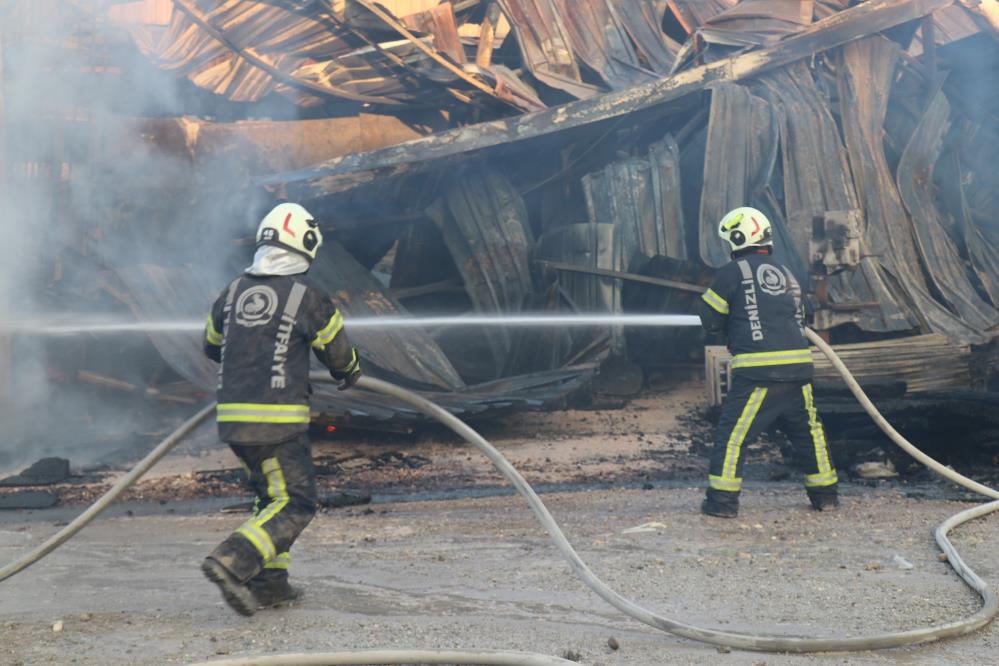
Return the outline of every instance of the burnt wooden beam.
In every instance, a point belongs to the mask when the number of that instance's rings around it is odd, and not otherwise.
[[[382,176],[410,173],[440,165],[448,160],[467,159],[471,154],[497,146],[517,144],[527,140],[597,123],[670,102],[722,81],[738,81],[883,30],[917,19],[952,4],[955,0],[871,0],[865,3],[840,12],[801,30],[772,46],[697,67],[653,82],[527,114],[463,127],[384,149],[338,158],[307,169],[274,175],[263,180],[263,184],[288,184],[297,198],[308,199],[351,187],[373,177],[373,170]]]

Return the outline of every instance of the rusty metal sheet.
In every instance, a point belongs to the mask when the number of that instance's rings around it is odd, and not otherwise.
[[[797,63],[760,78],[763,91],[781,111],[779,116],[786,225],[793,244],[798,273],[803,277],[807,272],[813,220],[829,211],[858,209],[859,205],[837,126],[825,99],[818,90],[809,68],[803,63]],[[831,326],[850,321],[863,330],[881,332],[911,330],[915,324],[904,307],[897,302],[885,283],[879,267],[874,258],[861,258],[859,270],[839,272],[827,279],[828,296],[835,309],[827,323]],[[858,307],[873,302],[881,304],[878,308]]]
[[[653,71],[665,75],[672,71],[680,44],[669,37],[661,29],[666,8],[664,3],[659,0],[620,0],[607,4],[634,42],[638,54],[645,62],[647,67]]]
[[[775,166],[779,143],[777,119],[769,103],[753,95],[746,87],[730,84],[721,84],[714,88],[712,93],[700,212],[699,246],[701,259],[710,266],[718,268],[729,261],[729,252],[718,237],[717,224],[728,211],[739,206],[752,206],[765,209],[761,193],[769,181]]]
[[[937,206],[935,189],[933,184],[934,166],[940,154],[945,133],[949,126],[950,106],[943,91],[938,91],[920,121],[902,155],[897,168],[897,181],[902,200],[909,212],[914,226],[916,243],[930,281],[944,303],[967,325],[982,333],[999,323],[999,313],[980,298],[969,280],[963,261],[943,225],[942,214]]]
[[[882,146],[883,128],[888,96],[899,49],[895,43],[878,35],[853,42],[843,47],[842,60],[838,78],[843,131],[858,198],[866,219],[866,228],[862,230],[868,251],[880,256],[880,264],[895,278],[893,286],[912,304],[922,330],[943,333],[960,341],[980,341],[981,337],[978,330],[962,321],[932,298],[920,267],[919,258],[914,244],[912,223],[904,208]]]
[[[334,301],[345,317],[345,325],[352,342],[357,346],[366,365],[372,366],[376,374],[392,381],[429,388],[456,390],[463,388],[464,383],[450,362],[432,338],[420,328],[398,329],[393,330],[373,328],[350,330],[350,317],[407,316],[408,312],[392,297],[376,278],[335,241],[326,241],[309,271],[309,276],[328,289]]]
[[[502,146],[506,151],[531,139],[590,125],[653,107],[664,105],[718,82],[741,80],[837,46],[854,39],[905,23],[949,4],[953,0],[871,0],[812,25],[768,48],[690,69],[654,82],[563,105],[556,108],[459,128],[390,148],[338,158],[301,171],[279,174],[261,181],[267,185],[287,185],[290,193],[301,200],[314,199],[370,181],[375,173],[382,177],[414,173],[467,159],[471,153]]]
[[[528,258],[532,239],[526,209],[520,195],[503,175],[483,164],[468,168],[445,187],[443,197],[428,209],[428,214],[441,230],[445,243],[463,279],[465,288],[477,312],[486,313],[509,313],[519,311],[525,298],[533,289]],[[510,350],[510,331],[488,327],[481,334],[489,343],[496,376],[501,373]]]

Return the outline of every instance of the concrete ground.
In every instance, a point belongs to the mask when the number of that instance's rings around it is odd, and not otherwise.
[[[395,501],[393,497],[497,482],[477,456],[452,441],[418,441],[405,451],[431,461],[420,468],[372,466],[362,462],[400,443],[380,445],[369,440],[317,447],[317,454],[342,463],[328,485],[372,489],[376,503],[320,513],[293,550],[293,577],[307,592],[300,604],[246,618],[231,613],[197,569],[201,558],[242,519],[219,511],[233,496],[177,500],[192,467],[225,468],[225,454],[204,454],[195,464],[175,459],[127,503],[114,508],[61,549],[0,586],[0,664],[182,664],[223,657],[289,652],[412,647],[522,650],[570,658],[591,666],[653,666],[663,664],[996,664],[999,626],[992,625],[974,635],[922,647],[859,654],[779,655],[724,651],[667,634],[628,619],[577,581],[518,496],[471,497],[467,491],[448,501]],[[698,402],[693,392],[688,403],[653,395],[618,411],[527,415],[488,433],[532,482],[575,489],[541,496],[583,558],[613,589],[664,615],[695,625],[734,631],[823,636],[866,635],[948,621],[975,612],[979,600],[938,557],[930,529],[969,504],[946,499],[939,485],[873,487],[847,483],[842,511],[830,514],[810,511],[800,486],[786,478],[765,448],[755,447],[740,517],[732,522],[699,515],[704,459],[679,407]],[[0,514],[0,562],[10,562],[49,535],[82,508],[71,504],[47,511]],[[958,529],[952,539],[967,562],[987,581],[999,580],[999,549],[995,549],[996,518],[985,518]]]

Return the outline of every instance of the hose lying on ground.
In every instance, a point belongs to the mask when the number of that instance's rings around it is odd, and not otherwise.
[[[70,539],[101,513],[122,493],[137,481],[175,446],[210,416],[214,414],[215,403],[203,408],[168,436],[85,511],[38,547],[16,561],[0,569],[0,583],[18,573],[41,559]]]
[[[469,426],[442,408],[407,390],[374,378],[362,377],[358,386],[399,399],[446,425],[485,454],[525,499],[575,573],[598,595],[633,619],[680,636],[712,644],[747,650],[780,652],[857,651],[917,644],[970,633],[987,624],[999,611],[999,599],[963,561],[946,536],[950,530],[968,521],[999,509],[999,500],[960,512],[940,525],[935,532],[936,541],[959,576],[982,597],[983,605],[979,611],[963,619],[924,628],[864,637],[834,638],[793,637],[746,634],[701,628],[661,616],[640,606],[618,594],[597,577],[579,557],[532,488],[498,451]],[[429,661],[423,658],[423,663],[514,664],[524,665],[566,663],[555,658],[521,653],[463,653],[460,660],[457,652],[400,650],[371,653],[334,653],[303,655],[272,655],[210,662],[227,666],[264,666],[316,664],[401,664],[419,662],[416,654],[444,659],[453,658],[458,661]],[[20,560],[0,570],[0,582],[38,560],[81,529],[194,427],[210,413],[209,405],[164,441],[88,510],[44,544]],[[828,345],[811,331],[806,331],[809,338],[833,363],[864,407],[893,440],[933,470],[967,488],[992,497],[999,497],[999,492],[968,479],[919,452],[890,426],[866,397],[852,376]]]

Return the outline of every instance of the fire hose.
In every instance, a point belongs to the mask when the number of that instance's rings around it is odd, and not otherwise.
[[[799,637],[728,632],[694,626],[656,614],[623,597],[598,578],[580,558],[531,486],[498,450],[465,423],[441,407],[408,390],[374,378],[362,377],[357,386],[400,400],[445,425],[482,452],[524,498],[574,573],[596,594],[633,619],[653,627],[689,639],[725,647],[763,652],[790,652],[861,651],[919,644],[967,634],[987,625],[999,611],[999,599],[986,583],[965,563],[947,537],[951,529],[999,509],[998,500],[956,513],[937,527],[934,534],[936,542],[959,577],[982,598],[982,608],[965,618],[922,628],[860,637]],[[403,664],[410,663],[542,666],[573,663],[563,659],[519,652],[475,652],[448,650],[412,650],[408,649],[262,656],[207,662],[217,666],[295,666],[329,664]],[[197,426],[209,417],[215,405],[209,405],[185,422],[76,519],[20,559],[0,569],[0,582],[32,565],[76,534]],[[830,346],[811,330],[806,330],[807,338],[831,361],[861,405],[893,442],[933,471],[967,489],[999,500],[999,491],[977,483],[934,460],[913,446],[886,421]]]

